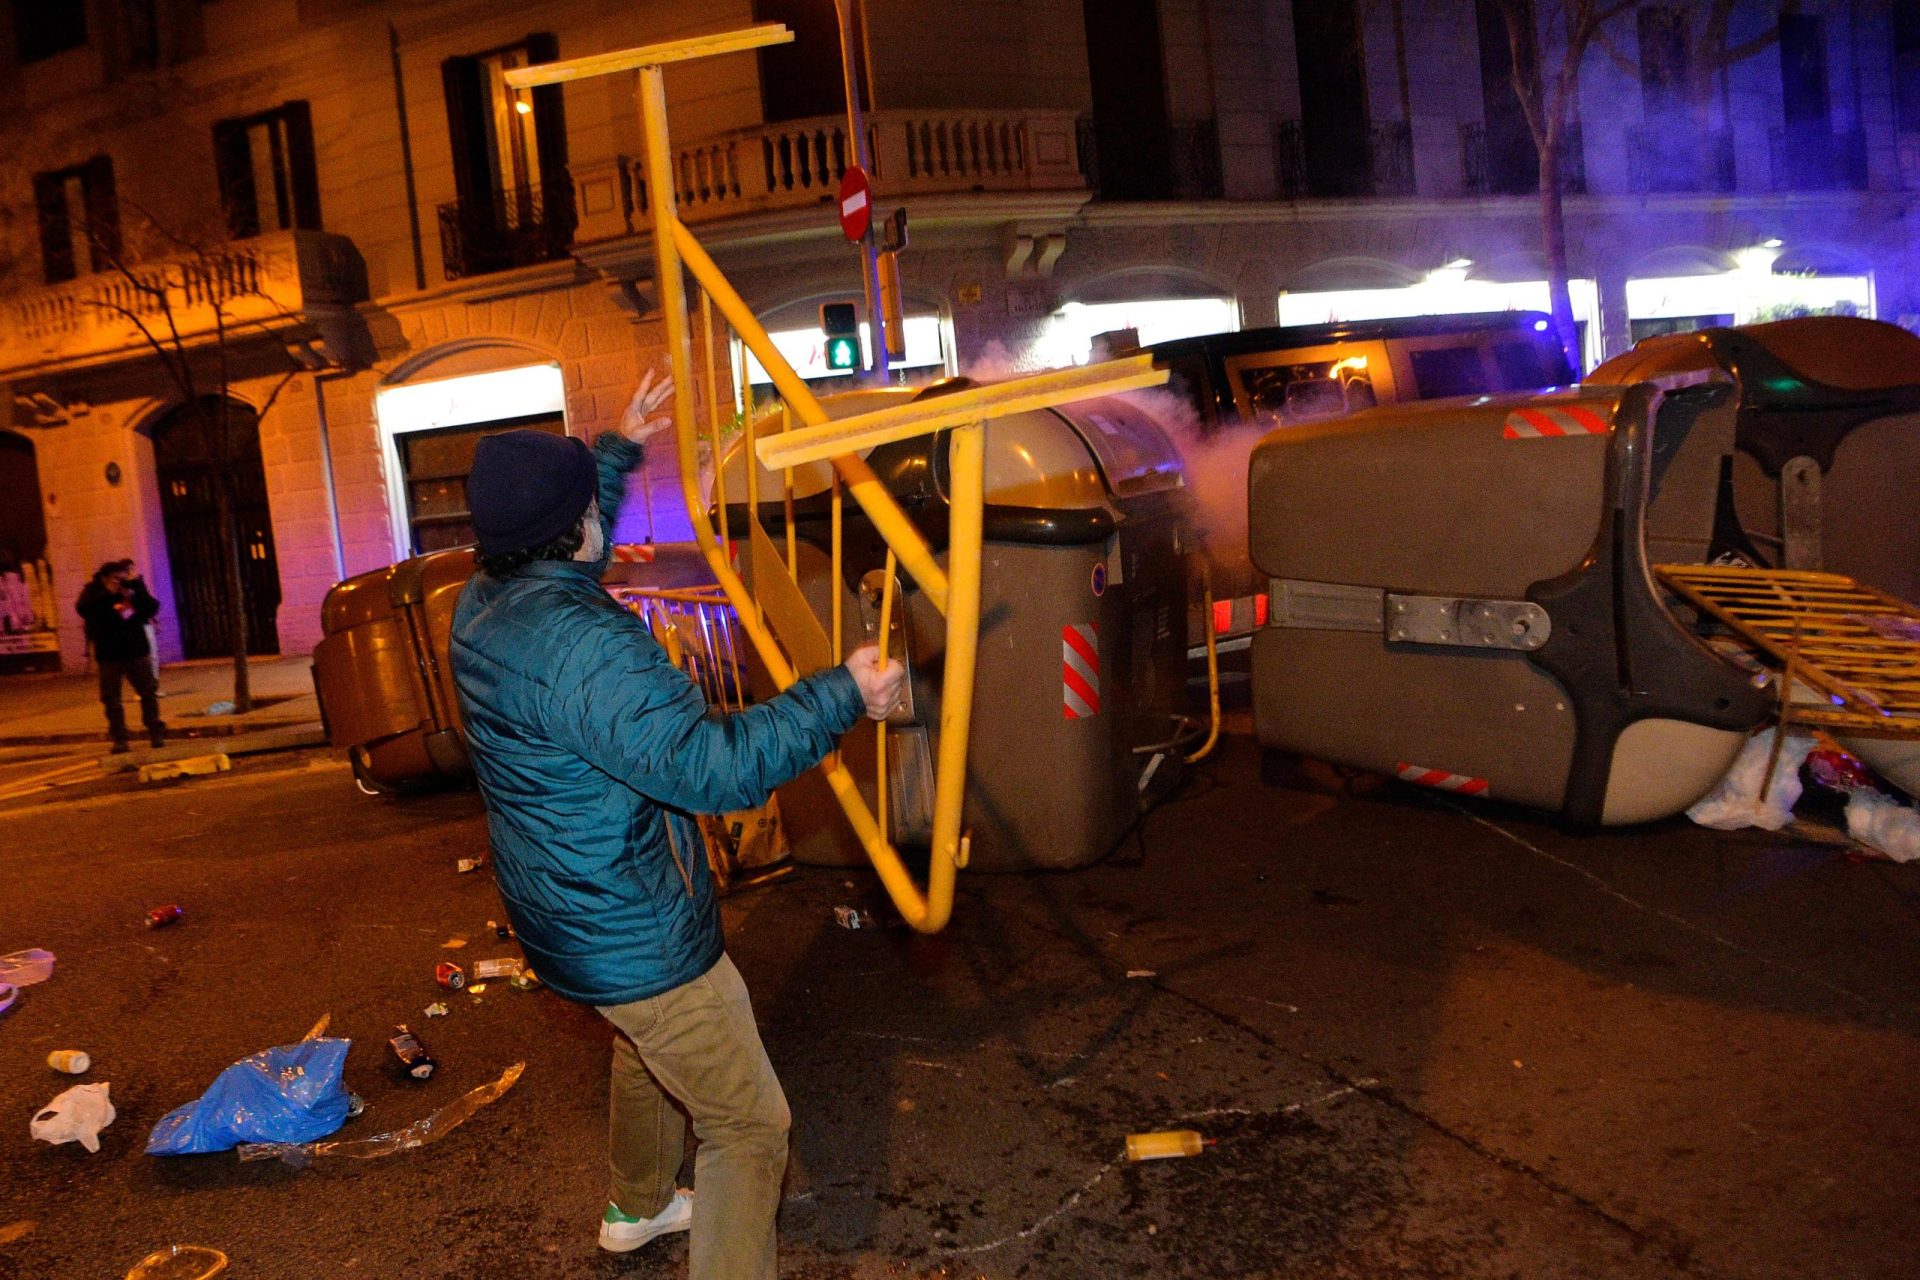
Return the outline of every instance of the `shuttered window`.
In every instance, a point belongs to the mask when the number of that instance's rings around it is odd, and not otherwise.
[[[102,154],[70,168],[37,174],[33,180],[45,279],[48,285],[73,279],[83,271],[107,270],[120,256],[121,241],[111,159]]]
[[[309,107],[306,101],[293,101],[261,114],[216,122],[213,133],[220,193],[230,235],[241,239],[274,230],[321,229],[321,214]]]

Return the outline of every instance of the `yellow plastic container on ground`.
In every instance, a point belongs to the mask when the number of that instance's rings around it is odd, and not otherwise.
[[[1127,1159],[1135,1162],[1147,1160],[1196,1156],[1201,1153],[1209,1143],[1199,1132],[1192,1130],[1171,1130],[1127,1135],[1126,1143]]]

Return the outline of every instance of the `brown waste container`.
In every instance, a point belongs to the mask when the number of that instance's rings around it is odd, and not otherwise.
[[[1689,438],[1670,442],[1677,464],[1695,463],[1687,483],[1700,491],[1683,502],[1693,512],[1704,510],[1715,556],[1732,555],[1769,567],[1819,569],[1846,574],[1905,600],[1920,600],[1920,402],[1920,337],[1890,324],[1856,317],[1820,316],[1651,338],[1595,369],[1586,385],[1627,385],[1648,380],[1669,388],[1720,383],[1730,392],[1710,443]],[[1671,474],[1664,456],[1656,465]]]
[[[1644,384],[1529,397],[1499,397],[1381,408],[1332,423],[1273,431],[1254,449],[1249,479],[1251,559],[1269,579],[1270,618],[1253,640],[1255,727],[1262,744],[1394,776],[1453,794],[1497,798],[1555,813],[1579,825],[1632,823],[1676,814],[1717,782],[1771,702],[1740,667],[1697,640],[1652,577],[1649,557],[1700,559],[1711,540],[1711,440],[1731,430],[1726,386],[1664,390]]]
[[[971,833],[971,869],[1002,870],[1082,867],[1106,854],[1137,820],[1143,775],[1170,779],[1177,771],[1178,748],[1194,745],[1204,726],[1186,714],[1186,566],[1191,520],[1178,453],[1164,431],[1131,400],[1104,399],[996,419],[986,427],[984,539],[978,656],[963,828]],[[913,678],[913,715],[889,728],[890,834],[904,848],[929,837],[931,768],[937,745],[944,621],[902,572],[898,600]],[[831,583],[829,502],[825,467],[796,469],[794,516],[801,585],[818,618],[829,619],[833,590],[842,593],[844,647],[865,642],[872,586],[884,569],[884,550],[852,499],[845,504],[845,579]],[[945,564],[947,433],[874,448],[866,461],[915,520]],[[812,771],[780,794],[797,860],[851,866],[865,860],[823,778]],[[865,721],[846,738],[842,754],[871,805],[874,798],[875,727]],[[949,382],[924,391],[861,392],[827,399],[830,413],[865,411],[958,385]],[[760,517],[776,545],[784,547],[785,513],[778,476],[761,471]],[[737,445],[727,461],[728,528],[745,537],[744,460]],[[756,675],[761,697],[771,690],[763,670]]]
[[[466,777],[470,772],[448,652],[455,605],[475,566],[471,548],[461,548],[427,554],[345,580],[329,590],[322,607],[323,638],[314,650],[312,671],[317,694],[332,745],[347,748],[356,779],[369,790],[394,790],[408,785]]]

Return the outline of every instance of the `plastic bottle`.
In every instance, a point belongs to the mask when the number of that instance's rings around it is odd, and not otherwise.
[[[1172,1130],[1128,1135],[1126,1142],[1127,1158],[1132,1161],[1196,1156],[1213,1142],[1194,1130]]]
[[[85,1051],[75,1050],[55,1050],[48,1055],[47,1061],[50,1068],[61,1073],[76,1075],[86,1073],[91,1067],[90,1057]]]

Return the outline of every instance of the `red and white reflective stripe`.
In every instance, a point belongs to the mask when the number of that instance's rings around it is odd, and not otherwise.
[[[1580,406],[1522,408],[1510,412],[1505,420],[1503,437],[1507,439],[1552,438],[1556,437],[1606,434],[1610,429],[1610,424],[1604,415],[1592,409]]]
[[[1487,791],[1489,785],[1488,780],[1401,762],[1395,765],[1395,772],[1398,778],[1412,784],[1464,795],[1479,795]]]
[[[656,556],[656,548],[649,544],[616,544],[611,549],[611,559],[616,562],[633,563],[654,563]]]
[[[1097,629],[1095,624],[1067,625],[1062,630],[1063,718],[1070,720],[1094,716],[1100,709],[1100,686]]]

